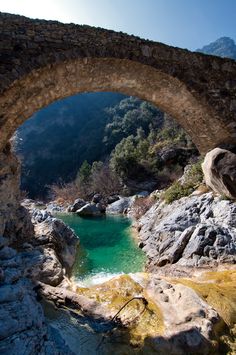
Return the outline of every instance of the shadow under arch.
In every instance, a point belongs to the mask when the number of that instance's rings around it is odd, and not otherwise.
[[[32,70],[29,74],[14,82],[11,86],[0,98],[0,104],[5,113],[1,128],[0,151],[4,147],[17,128],[37,111],[42,108],[57,100],[80,93],[91,92],[102,92],[106,91],[115,92],[137,97],[152,103],[160,109],[174,117],[190,136],[198,149],[202,154],[228,139],[228,133],[218,118],[212,113],[210,108],[202,99],[198,99],[190,93],[185,84],[178,79],[149,66],[131,60],[110,58],[84,58],[71,60],[56,64],[51,64],[36,70]]]

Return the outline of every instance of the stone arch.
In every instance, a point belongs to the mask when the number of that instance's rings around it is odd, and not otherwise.
[[[135,96],[148,101],[152,103],[175,118],[191,137],[193,141],[200,151],[204,152],[226,140],[227,136],[225,128],[217,118],[212,115],[209,107],[200,100],[196,99],[188,89],[185,84],[178,79],[150,66],[130,60],[111,58],[81,58],[74,60],[70,60],[57,64],[51,64],[31,72],[19,80],[15,81],[11,87],[0,97],[0,103],[5,112],[5,123],[1,128],[1,137],[0,148],[3,148],[16,129],[37,111],[55,101],[78,93],[98,91],[113,91]]]
[[[224,144],[236,145],[236,62],[230,59],[213,57],[169,46],[122,33],[93,27],[70,24],[62,24],[55,21],[33,20],[25,17],[8,14],[0,13],[1,44],[0,65],[0,152],[15,128],[38,109],[58,99],[79,92],[113,90],[146,99],[172,115],[190,135],[202,154],[217,146]]]
[[[17,164],[11,154],[8,142],[17,127],[38,110],[54,101],[80,92],[97,91],[114,91],[136,96],[151,102],[174,117],[189,134],[202,154],[220,145],[236,145],[236,61],[219,58],[172,47],[156,42],[141,39],[137,37],[104,29],[70,24],[62,24],[55,21],[34,20],[24,17],[8,14],[0,13],[0,123],[0,235],[4,235],[7,223],[14,236],[22,216],[17,216],[19,209],[19,185]]]

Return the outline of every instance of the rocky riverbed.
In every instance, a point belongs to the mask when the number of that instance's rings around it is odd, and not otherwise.
[[[140,246],[147,254],[149,260],[148,265],[148,270],[153,272],[158,268],[167,264],[173,264],[191,267],[217,266],[221,264],[236,264],[236,202],[225,200],[211,192],[200,195],[194,195],[175,201],[171,204],[165,204],[163,200],[158,200],[136,224],[139,234]]]
[[[70,274],[79,240],[70,228],[61,221],[53,217],[47,209],[35,209],[35,206],[26,201],[34,228],[34,233],[28,241],[14,247],[7,245],[2,241],[0,253],[0,351],[5,354],[71,354],[75,353],[69,341],[63,338],[63,334],[46,321],[42,307],[38,301],[42,297],[70,315],[71,319],[92,329],[93,334],[99,334],[99,342],[93,349],[95,354],[98,350],[105,354],[115,353],[160,354],[233,354],[235,349],[236,297],[235,245],[236,231],[235,218],[236,206],[234,202],[223,200],[212,193],[208,193],[181,199],[169,205],[159,200],[134,224],[139,233],[140,245],[148,256],[147,273],[120,276],[102,284],[88,288],[82,288],[70,281]],[[128,206],[132,214],[132,203]],[[119,208],[125,202],[120,200]]]

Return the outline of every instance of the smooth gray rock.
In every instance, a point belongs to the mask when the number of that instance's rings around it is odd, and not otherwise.
[[[119,200],[121,198],[117,195],[111,195],[113,196],[108,196],[107,199],[106,203],[107,201],[107,204],[115,203],[114,202]]]
[[[120,197],[120,199],[116,201],[108,206],[107,205],[106,212],[108,214],[123,214],[128,212],[128,210],[132,205],[135,200],[135,196],[131,196],[133,197]]]
[[[90,203],[88,203],[81,208],[76,211],[76,215],[77,214],[80,216],[101,216],[103,213],[100,207],[101,206],[96,206],[99,204]]]

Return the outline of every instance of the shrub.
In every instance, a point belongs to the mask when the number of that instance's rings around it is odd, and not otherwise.
[[[202,161],[202,159],[200,159],[194,164],[192,164],[190,168],[186,174],[186,184],[190,184],[194,187],[196,188],[197,187],[202,183],[203,177],[203,172],[201,167]]]
[[[86,200],[90,200],[95,193],[98,193],[106,197],[111,195],[120,193],[121,187],[122,187],[119,180],[117,176],[111,169],[108,164],[101,162],[97,162],[95,161],[91,167],[86,161],[83,165],[83,169],[80,169],[75,181],[68,183],[55,184],[49,187],[52,195],[54,199],[58,200],[59,199],[65,202],[72,203],[75,199],[79,197]]]
[[[194,190],[193,187],[184,185],[181,185],[180,182],[176,181],[165,191],[163,196],[166,202],[167,203],[171,203],[174,201],[186,196],[190,195],[193,191]]]
[[[201,185],[203,178],[203,174],[202,170],[201,165],[202,160],[200,159],[199,161],[194,164],[192,164],[188,171],[186,173],[184,177],[184,182],[182,185],[179,181],[175,181],[164,193],[163,196],[166,203],[170,203],[183,197],[188,196],[199,186]]]
[[[70,203],[73,203],[77,196],[80,196],[79,190],[77,185],[73,182],[66,184],[62,184],[56,185],[58,184],[52,184],[54,185],[50,186],[50,189],[53,199],[62,201]]]

